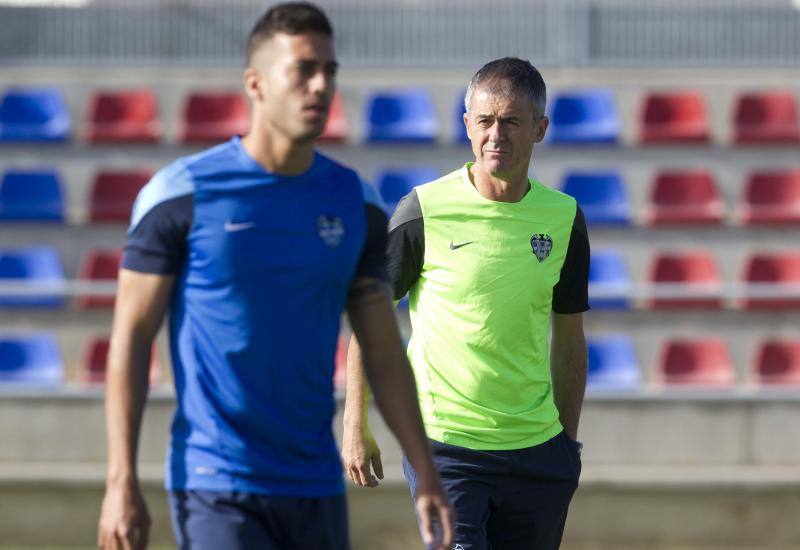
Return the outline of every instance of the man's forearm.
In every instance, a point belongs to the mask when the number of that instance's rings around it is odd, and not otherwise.
[[[352,336],[350,340],[347,356],[346,381],[346,393],[343,419],[345,429],[361,430],[368,429],[368,409],[370,398],[370,390],[365,377],[361,348],[356,338]]]
[[[365,349],[363,363],[377,404],[387,424],[400,443],[409,461],[418,473],[431,467],[430,452],[420,413],[414,377],[401,345],[397,345],[396,351],[388,350],[379,354]]]
[[[112,338],[108,360],[106,399],[106,421],[108,468],[107,475],[109,483],[124,483],[137,481],[136,459],[140,427],[148,389],[148,384],[151,342],[138,335],[122,336],[116,335]]]
[[[585,340],[582,336],[568,339],[562,339],[554,336],[551,355],[551,368],[553,383],[554,400],[559,413],[560,420],[565,430],[573,439],[577,438],[579,422],[585,391],[587,372],[587,360]]]

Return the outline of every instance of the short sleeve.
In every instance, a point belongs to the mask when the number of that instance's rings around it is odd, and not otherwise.
[[[584,215],[581,208],[577,206],[566,257],[561,270],[560,281],[554,286],[552,308],[555,313],[564,314],[582,313],[589,310],[588,297],[588,282],[590,258],[590,248]]]
[[[418,196],[415,190],[401,199],[389,223],[389,233],[387,247],[389,277],[394,289],[394,300],[400,300],[416,284],[421,274],[424,258],[424,222]]]
[[[140,192],[134,205],[131,223],[122,259],[122,268],[140,272],[166,275],[177,274],[181,269],[185,261],[188,249],[187,238],[193,221],[194,205],[193,185],[185,169],[180,165],[176,164],[159,171],[153,178]]]
[[[365,203],[365,211],[367,226],[365,242],[356,272],[355,278],[373,278],[388,281],[386,264],[387,217],[381,208],[371,203]]]

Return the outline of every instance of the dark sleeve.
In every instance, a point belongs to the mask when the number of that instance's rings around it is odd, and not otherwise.
[[[386,263],[387,217],[381,208],[367,201],[365,205],[365,211],[367,226],[367,232],[362,254],[356,272],[355,278],[375,278],[386,281],[390,280],[387,274]]]
[[[413,190],[401,199],[389,223],[389,232],[387,248],[389,277],[394,289],[394,300],[400,300],[418,280],[421,272],[424,260],[424,223],[417,192]]]
[[[587,230],[584,215],[581,208],[577,206],[566,257],[561,270],[560,281],[554,286],[552,308],[555,313],[564,314],[580,313],[589,310],[588,299],[588,281],[590,257],[590,249]]]
[[[154,206],[134,225],[130,228],[122,259],[122,267],[131,270],[146,273],[169,275],[178,273],[187,257],[187,238],[193,219],[194,202],[193,195],[189,194],[166,200]]]

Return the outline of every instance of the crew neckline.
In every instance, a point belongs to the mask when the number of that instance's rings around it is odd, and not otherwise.
[[[482,195],[473,184],[470,178],[469,169],[475,162],[467,162],[459,171],[462,184],[473,194],[482,201],[493,205],[497,205],[503,207],[513,207],[526,204],[531,201],[541,186],[541,184],[535,179],[528,177],[528,181],[530,188],[528,192],[518,201],[512,202],[492,200]]]

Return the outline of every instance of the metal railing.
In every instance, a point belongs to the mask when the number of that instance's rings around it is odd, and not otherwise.
[[[800,66],[800,12],[792,0],[566,0],[429,0],[319,0],[335,24],[338,55],[346,66],[379,67],[473,67],[479,62],[506,55],[516,55],[534,60],[537,65],[576,67],[688,67],[741,66],[762,67]],[[272,2],[249,0],[72,0],[68,2],[40,0],[26,8],[0,0],[0,65],[126,65],[241,66],[246,36],[257,18]]]

